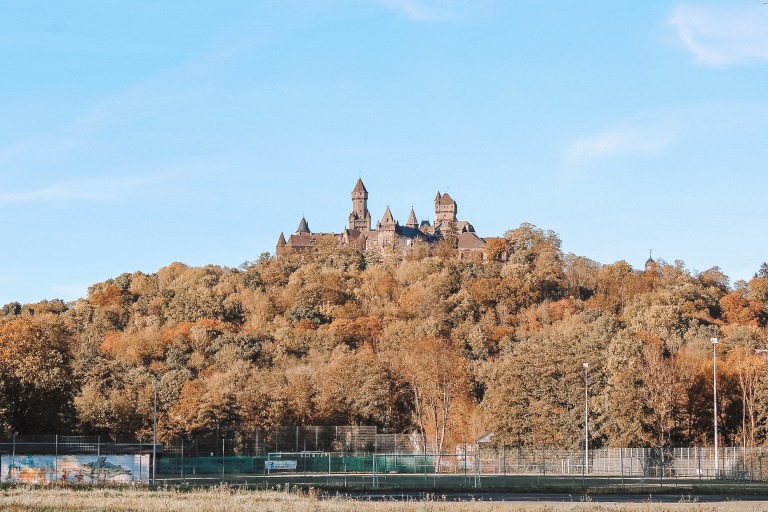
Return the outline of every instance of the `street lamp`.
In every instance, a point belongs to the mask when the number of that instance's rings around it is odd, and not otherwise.
[[[583,365],[585,372],[585,437],[584,444],[585,448],[584,451],[585,455],[584,466],[585,472],[588,473],[588,407],[588,372],[589,364],[585,362]]]
[[[719,338],[709,338],[713,346],[713,391],[714,413],[714,437],[715,459],[715,478],[719,480],[720,473],[718,447],[718,424],[717,401],[716,356],[716,347],[719,342]]]
[[[153,379],[153,391],[154,397],[153,420],[153,437],[152,460],[152,484],[155,485],[156,461],[156,455],[157,433],[157,381],[158,375],[156,371],[151,372]]]

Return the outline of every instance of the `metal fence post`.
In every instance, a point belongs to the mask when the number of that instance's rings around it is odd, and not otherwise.
[[[620,450],[620,459],[621,477],[621,481],[622,487],[624,484],[624,472],[623,453],[623,447],[620,447],[619,452]]]
[[[466,484],[467,476],[467,449],[466,442],[464,442],[463,450],[464,456],[464,480]]]
[[[507,472],[506,463],[506,446],[505,442],[502,446],[503,454],[503,479],[505,485],[506,483],[506,470]]]
[[[663,449],[660,445],[659,448],[659,452],[660,474],[660,485],[663,489],[664,466],[663,455]]]
[[[701,463],[701,457],[700,448],[697,444],[696,448],[697,464],[697,470],[698,478],[700,481],[702,476]]]

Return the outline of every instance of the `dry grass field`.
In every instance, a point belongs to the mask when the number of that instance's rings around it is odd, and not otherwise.
[[[319,499],[314,496],[290,492],[262,491],[248,491],[225,487],[186,491],[171,489],[152,490],[144,488],[120,488],[80,489],[60,487],[13,487],[0,490],[0,510],[11,512],[90,512],[117,511],[210,512],[229,511],[262,512],[312,511],[325,512],[376,512],[391,511],[410,512],[507,511],[511,512],[580,511],[611,512],[630,511],[639,512],[686,511],[706,512],[757,511],[768,510],[768,503],[731,501],[719,504],[678,503],[672,504],[599,504],[586,502],[564,503],[476,502],[411,501],[407,502],[364,502],[341,499]]]

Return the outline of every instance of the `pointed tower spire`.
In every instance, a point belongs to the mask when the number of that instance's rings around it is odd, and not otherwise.
[[[280,236],[277,245],[277,247],[284,247],[286,244],[286,240],[283,233],[281,231]]]
[[[394,219],[389,207],[388,205],[381,220],[382,225],[383,224],[387,224],[394,223]]]
[[[405,225],[410,228],[418,229],[418,222],[416,218],[415,213],[412,206],[410,214],[407,221]]]
[[[353,190],[353,194],[358,193],[363,193],[367,194],[367,190],[364,185],[360,177],[358,179],[355,186]]]
[[[305,233],[309,234],[310,232],[307,221],[303,216],[298,227],[296,233]]]

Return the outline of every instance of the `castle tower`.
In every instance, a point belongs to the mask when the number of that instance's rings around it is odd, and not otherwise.
[[[382,218],[377,224],[378,240],[378,245],[381,247],[390,247],[394,246],[398,226],[388,206]]]
[[[650,255],[648,259],[645,264],[645,272],[655,271],[657,267],[657,263],[655,261],[652,257],[652,251],[651,249],[650,254]]]
[[[457,221],[457,203],[450,197],[448,193],[442,194],[438,191],[435,201],[435,225],[438,226],[443,222]]]
[[[378,225],[380,229],[387,231],[395,231],[396,223],[389,207],[387,207],[383,216],[381,220]]]
[[[418,229],[419,226],[413,208],[412,208],[408,219],[405,225],[407,227],[415,229]]]
[[[298,227],[296,231],[296,234],[309,234],[311,233],[309,229],[308,224],[305,218],[303,216]]]
[[[352,211],[349,216],[349,229],[364,231],[370,231],[371,223],[371,215],[367,208],[368,193],[361,179],[359,178],[352,192]]]
[[[285,249],[286,245],[286,240],[283,233],[281,231],[276,247],[275,255],[279,258],[283,253]]]

